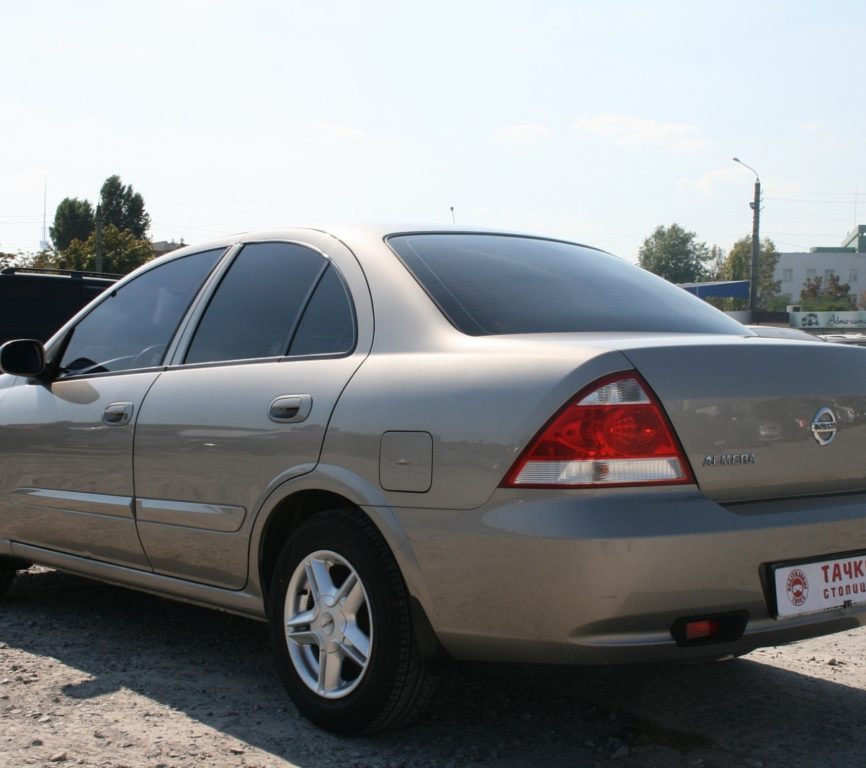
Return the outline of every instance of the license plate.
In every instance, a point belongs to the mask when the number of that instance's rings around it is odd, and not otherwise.
[[[783,617],[806,614],[866,603],[866,555],[862,554],[838,559],[774,567],[777,615]]]

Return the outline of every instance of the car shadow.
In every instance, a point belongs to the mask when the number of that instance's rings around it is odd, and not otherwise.
[[[54,659],[82,673],[58,687],[57,696],[92,701],[126,688],[250,746],[303,768],[324,768],[339,760],[345,765],[455,766],[495,760],[498,766],[526,766],[542,760],[544,766],[589,765],[612,758],[623,766],[797,766],[859,764],[866,742],[857,714],[866,711],[866,691],[744,659],[707,665],[615,668],[569,668],[520,665],[456,664],[442,672],[440,685],[421,723],[402,731],[364,739],[339,738],[320,731],[298,716],[276,677],[265,624],[43,569],[21,574],[0,607],[0,642],[11,648]]]

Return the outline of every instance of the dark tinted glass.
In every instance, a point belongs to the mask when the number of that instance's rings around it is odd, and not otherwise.
[[[391,237],[388,242],[445,315],[462,332],[472,335],[604,331],[744,333],[741,325],[685,291],[629,263],[605,253],[572,244],[531,238],[470,234],[423,234]]]
[[[351,350],[354,345],[355,327],[353,310],[346,290],[335,268],[331,265],[322,277],[302,317],[290,349],[290,355],[310,355],[343,353]]]
[[[61,363],[61,373],[68,375],[114,371],[159,365],[179,323],[201,285],[222,253],[222,249],[202,252],[168,262],[150,270],[113,292],[111,296],[94,308],[76,327]]]
[[[318,279],[329,263],[319,254],[302,246],[286,243],[262,243],[247,245],[234,261],[209,304],[196,332],[186,358],[187,363],[261,358],[285,355],[302,309]]]

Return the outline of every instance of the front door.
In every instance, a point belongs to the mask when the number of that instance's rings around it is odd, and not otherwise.
[[[139,274],[104,296],[64,336],[67,344],[55,344],[49,353],[55,373],[50,381],[35,384],[21,380],[7,390],[0,406],[0,528],[7,539],[94,559],[139,568],[150,568],[139,540],[134,520],[133,447],[135,423],[147,393],[160,376],[162,359],[197,290],[222,253],[221,249],[174,258]]]
[[[148,566],[138,538],[133,516],[132,453],[134,418],[146,393],[159,374],[156,370],[129,374],[56,381],[48,385],[23,383],[8,390],[0,415],[0,462],[3,466],[4,504],[2,511],[4,536],[12,540],[139,568]]]

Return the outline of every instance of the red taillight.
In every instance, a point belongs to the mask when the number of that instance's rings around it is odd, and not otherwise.
[[[502,483],[508,487],[592,487],[618,485],[671,484],[693,482],[686,459],[660,406],[641,377],[633,371],[605,377],[584,390],[546,425],[521,455]]]

